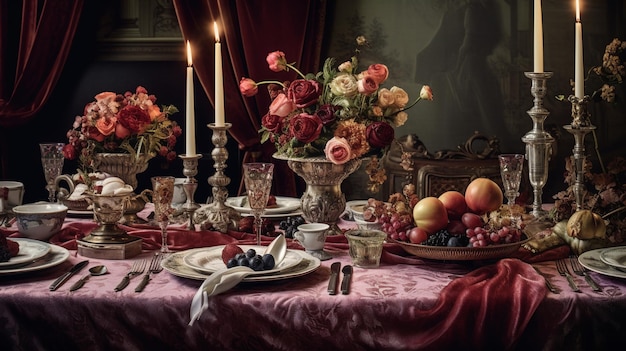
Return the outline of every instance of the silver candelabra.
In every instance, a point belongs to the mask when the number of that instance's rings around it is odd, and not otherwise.
[[[183,174],[186,178],[183,184],[183,189],[186,196],[186,202],[180,207],[186,214],[189,219],[188,230],[195,230],[194,219],[194,213],[200,206],[193,200],[198,186],[197,181],[195,178],[198,172],[197,168],[198,164],[198,160],[203,156],[199,154],[192,155],[184,154],[179,156],[183,161]]]
[[[529,179],[534,191],[534,197],[531,214],[537,219],[544,219],[547,213],[542,208],[542,192],[548,177],[548,165],[552,150],[552,145],[555,140],[549,133],[544,130],[544,122],[550,112],[543,105],[543,99],[546,94],[546,82],[548,78],[552,77],[553,72],[525,72],[525,76],[531,79],[531,93],[534,98],[534,103],[532,108],[527,111],[533,122],[533,128],[521,138],[526,145],[526,158],[528,161]]]
[[[201,224],[201,228],[213,228],[223,233],[227,233],[229,227],[236,228],[241,217],[239,213],[232,207],[225,205],[225,202],[228,197],[228,191],[226,187],[230,182],[230,178],[225,175],[224,172],[228,158],[228,152],[225,146],[228,141],[226,131],[231,128],[232,123],[227,123],[222,127],[211,123],[207,126],[213,130],[212,142],[215,146],[211,154],[214,161],[215,174],[208,178],[208,182],[212,187],[212,202],[196,211],[199,217],[204,219]]]
[[[588,95],[581,98],[570,96],[569,100],[572,104],[572,123],[564,126],[565,130],[574,136],[575,144],[573,150],[573,154],[575,170],[575,182],[573,188],[576,204],[576,211],[583,209],[585,191],[584,178],[584,166],[586,158],[585,151],[585,136],[597,128],[591,124],[589,114],[587,110],[587,104],[589,100]]]

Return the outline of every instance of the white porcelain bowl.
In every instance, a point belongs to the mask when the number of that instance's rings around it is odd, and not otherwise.
[[[360,230],[381,230],[382,226],[382,224],[376,221],[366,221],[362,219],[356,218],[355,217],[355,222]]]
[[[65,205],[52,203],[34,203],[14,207],[13,210],[16,216],[16,221],[19,232],[24,236],[31,239],[46,241],[60,230],[65,219],[68,209]]]

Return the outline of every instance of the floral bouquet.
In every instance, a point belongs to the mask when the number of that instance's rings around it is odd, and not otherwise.
[[[429,86],[424,85],[418,98],[409,105],[409,96],[402,88],[395,86],[388,89],[381,86],[388,79],[389,69],[383,64],[373,64],[363,71],[359,71],[357,55],[335,67],[335,59],[327,58],[321,72],[304,74],[286,60],[285,54],[279,50],[268,54],[266,60],[270,69],[275,72],[294,70],[301,77],[291,82],[266,81],[256,82],[249,78],[242,78],[239,85],[241,93],[247,97],[256,95],[260,84],[269,84],[268,90],[272,101],[267,114],[262,117],[261,142],[271,141],[276,145],[277,153],[289,157],[305,157],[324,156],[330,161],[336,164],[342,164],[356,158],[372,157],[374,167],[368,167],[369,179],[381,184],[385,179],[384,170],[379,169],[377,160],[394,140],[394,128],[402,125],[408,120],[407,110],[421,100],[433,100],[433,95]],[[360,37],[356,39],[359,46],[367,43],[365,38]]]
[[[168,117],[179,110],[172,105],[160,107],[155,104],[156,96],[148,94],[147,90],[142,86],[138,86],[133,94],[129,90],[122,95],[111,92],[103,92],[96,95],[95,100],[85,105],[84,116],[77,116],[71,129],[67,132],[68,142],[63,150],[65,158],[72,160],[79,159],[85,171],[93,170],[94,154],[99,153],[126,153],[137,157],[141,154],[147,154],[151,156],[160,155],[171,161],[177,157],[174,149],[177,139],[183,132],[175,121],[171,121]]]

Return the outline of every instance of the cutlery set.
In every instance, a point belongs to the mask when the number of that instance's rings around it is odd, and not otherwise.
[[[155,253],[149,264],[147,259],[135,261],[127,274],[123,277],[121,282],[114,288],[115,292],[120,291],[127,287],[134,276],[140,275],[146,271],[144,276],[135,289],[135,293],[143,291],[145,287],[151,279],[151,274],[156,274],[162,271],[161,262],[163,255],[159,253]],[[78,273],[90,263],[87,259],[76,264],[52,283],[49,288],[50,291],[55,291],[73,276]],[[98,265],[89,269],[89,273],[78,280],[70,287],[69,291],[75,291],[81,288],[91,276],[98,276],[108,273],[107,268],[102,265]]]
[[[603,290],[599,286],[586,271],[584,267],[580,264],[576,255],[570,255],[569,260],[572,270],[575,274],[585,278],[586,281],[592,289],[594,291],[599,292]],[[567,259],[558,259],[556,262],[556,267],[559,274],[566,279],[572,291],[577,292],[581,292],[581,291],[578,285],[575,281],[567,266]],[[539,274],[543,276],[547,287],[552,293],[559,293],[557,289],[553,286],[547,277],[537,268],[533,266],[533,267]]]
[[[353,269],[351,265],[345,265],[342,270],[340,261],[332,263],[330,268],[331,272],[328,287],[328,291],[329,295],[333,295],[337,294],[337,289],[339,282],[340,269],[343,274],[343,278],[340,287],[341,293],[345,295],[349,293],[350,289],[350,285]]]

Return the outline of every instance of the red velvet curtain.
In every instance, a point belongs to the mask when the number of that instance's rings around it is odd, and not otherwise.
[[[61,73],[71,47],[83,6],[83,0],[0,0],[0,121],[1,133],[10,133],[12,126],[23,124],[40,110],[52,91]],[[7,169],[5,153],[9,150],[5,143],[6,137],[0,137],[2,145],[1,152],[3,173]],[[21,23],[14,18],[20,16],[19,9],[21,4]]]
[[[276,163],[273,192],[277,195],[297,196],[296,178],[285,162],[272,159],[271,155],[275,150],[271,143],[260,144],[259,130],[261,117],[266,113],[270,100],[264,89],[254,98],[245,98],[239,93],[238,82],[243,77],[249,77],[257,81],[268,80],[291,80],[296,78],[295,72],[282,72],[278,74],[269,70],[265,59],[268,53],[278,50],[285,52],[288,62],[295,62],[304,73],[319,70],[321,46],[326,8],[326,0],[284,0],[262,1],[236,0],[201,0],[195,1],[173,0],[184,39],[191,41],[195,71],[205,91],[214,105],[214,49],[215,37],[213,29],[213,21],[218,24],[222,46],[226,122],[232,123],[229,133],[238,143],[244,154],[244,163],[252,160]]]

